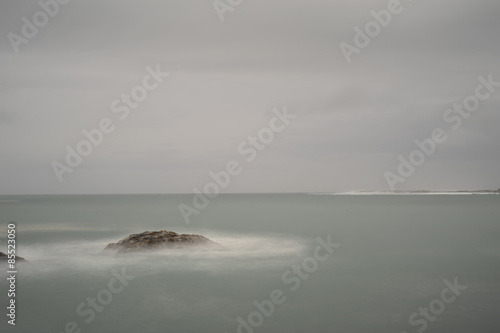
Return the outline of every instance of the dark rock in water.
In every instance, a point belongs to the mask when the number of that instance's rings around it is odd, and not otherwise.
[[[8,255],[2,252],[0,252],[0,262],[7,261],[9,259]],[[22,257],[17,256],[15,257],[16,261],[16,262],[25,261],[27,261]]]
[[[133,252],[143,250],[148,250],[168,248],[180,248],[196,246],[220,246],[220,244],[214,242],[203,236],[194,234],[181,234],[171,231],[162,230],[160,231],[148,231],[138,234],[133,234],[123,239],[116,243],[111,243],[106,246],[105,250],[118,250],[118,252]]]

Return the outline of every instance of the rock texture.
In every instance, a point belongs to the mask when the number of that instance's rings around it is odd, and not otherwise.
[[[196,246],[220,246],[220,244],[214,242],[203,236],[194,234],[181,234],[171,231],[162,230],[160,231],[148,231],[138,234],[132,234],[116,243],[111,243],[106,246],[105,250],[118,250],[118,252],[134,252],[144,250],[149,250],[167,248],[180,248]]]
[[[9,259],[7,254],[6,254],[2,252],[0,252],[0,262],[7,261]],[[16,256],[16,262],[23,261],[27,261],[22,257]]]

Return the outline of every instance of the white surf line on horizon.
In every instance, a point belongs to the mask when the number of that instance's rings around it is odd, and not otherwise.
[[[322,193],[305,193],[308,195],[326,195],[353,196],[357,195],[361,196],[378,195],[499,195],[500,192],[428,192],[424,193],[414,192],[402,192],[398,193],[392,192],[326,192]]]

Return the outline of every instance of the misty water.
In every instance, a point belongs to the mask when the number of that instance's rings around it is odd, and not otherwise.
[[[18,265],[16,292],[16,326],[7,324],[7,265],[0,264],[1,321],[0,332],[176,332],[284,332],[344,333],[381,332],[498,332],[500,325],[500,195],[323,195],[301,194],[225,194],[212,199],[209,206],[191,217],[191,223],[187,224],[177,208],[182,203],[192,205],[192,195],[0,196],[0,252],[7,252],[7,225],[13,220],[17,226],[17,253],[29,261]],[[107,244],[146,230],[171,230],[176,232],[201,234],[221,244],[222,248],[170,250],[148,253],[120,255],[101,251]],[[460,284],[459,290],[444,292],[446,281]],[[338,246],[331,253],[322,245],[329,239]],[[86,303],[89,298],[100,299],[95,309]],[[418,311],[430,307],[426,317]],[[300,274],[293,270],[294,264],[300,267]],[[320,252],[322,260],[315,259]]]

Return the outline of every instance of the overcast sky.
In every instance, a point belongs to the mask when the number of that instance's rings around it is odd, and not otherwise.
[[[399,154],[406,158],[417,148],[413,140],[429,138],[436,127],[447,131],[448,139],[396,189],[471,189],[500,187],[500,88],[455,130],[442,118],[446,110],[475,92],[479,75],[500,82],[500,2],[496,0],[456,0],[414,1],[402,0],[402,11],[347,63],[339,45],[344,42],[354,45],[355,26],[362,28],[373,19],[369,11],[386,9],[389,1],[317,0],[244,0],[231,11],[222,12],[222,22],[211,0],[130,1],[126,0],[74,0],[60,8],[35,35],[14,46],[11,32],[23,38],[23,17],[33,24],[33,18],[43,20],[37,1],[1,1],[0,7],[0,194],[115,193],[154,193],[191,192],[194,187],[202,188],[210,179],[208,173],[224,169],[228,161],[237,160],[243,169],[222,192],[311,192],[389,189],[384,173],[397,173]],[[85,138],[81,130],[97,128],[102,118],[109,118],[116,128],[70,173],[65,173],[61,183],[53,170],[53,161],[65,164],[66,146],[74,147]],[[236,150],[240,144],[268,125],[274,114],[272,110],[285,108],[297,117],[250,162]],[[171,73],[123,120],[111,109],[111,103],[142,83],[148,67]]]

